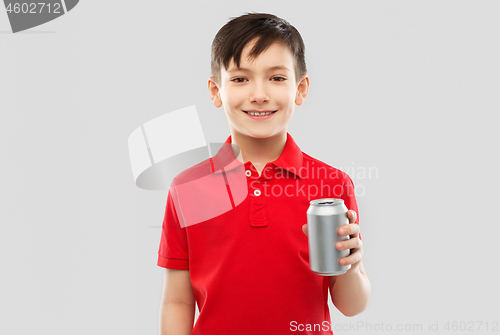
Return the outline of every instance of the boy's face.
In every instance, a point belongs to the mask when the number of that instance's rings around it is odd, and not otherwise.
[[[222,67],[220,85],[216,85],[212,76],[209,81],[209,92],[216,108],[223,105],[232,133],[241,136],[246,136],[254,138],[266,138],[276,136],[287,132],[288,124],[293,115],[295,104],[301,105],[307,95],[309,79],[305,74],[297,84],[295,74],[295,63],[292,53],[285,45],[278,43],[273,44],[253,61],[246,59],[255,41],[251,41],[243,50],[239,70],[231,59],[231,61],[227,70]],[[264,117],[251,117],[247,111],[274,111],[272,115]]]

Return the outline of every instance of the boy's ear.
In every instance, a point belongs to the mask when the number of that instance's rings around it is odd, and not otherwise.
[[[208,89],[210,98],[213,102],[214,106],[218,108],[222,106],[222,102],[219,89],[215,81],[215,77],[210,76],[209,80],[208,81]]]
[[[307,96],[308,92],[309,84],[309,78],[307,74],[304,74],[298,85],[296,95],[295,101],[296,105],[301,106]]]

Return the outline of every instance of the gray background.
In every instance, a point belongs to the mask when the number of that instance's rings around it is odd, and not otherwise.
[[[143,123],[173,110],[196,104],[208,142],[223,142],[230,133],[223,109],[216,109],[208,98],[207,81],[210,71],[210,45],[217,31],[229,18],[250,11],[270,12],[288,20],[299,30],[306,44],[306,59],[311,82],[309,95],[304,105],[297,108],[288,130],[304,152],[349,173],[358,189],[359,215],[365,250],[364,262],[373,288],[368,310],[353,318],[344,317],[330,304],[333,323],[342,328],[334,334],[386,333],[380,327],[404,327],[399,333],[412,333],[411,325],[421,325],[424,335],[430,323],[438,323],[442,333],[447,321],[467,322],[467,329],[474,321],[498,322],[499,274],[495,261],[500,251],[496,238],[498,234],[498,136],[496,129],[500,86],[498,1],[358,1],[354,2],[252,1],[251,6],[228,1],[173,3],[169,1],[81,1],[69,14],[30,30],[12,35],[5,10],[0,9],[0,272],[0,334],[156,334],[164,270],[156,264],[167,191],[146,191],[134,186],[126,142],[130,133]],[[472,333],[492,333],[475,323]]]

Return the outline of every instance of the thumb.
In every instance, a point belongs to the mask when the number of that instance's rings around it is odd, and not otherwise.
[[[308,224],[304,224],[302,227],[302,229],[305,235],[308,236],[307,225]]]

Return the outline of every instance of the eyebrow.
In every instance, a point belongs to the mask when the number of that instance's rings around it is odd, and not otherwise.
[[[270,67],[266,69],[267,71],[278,70],[283,70],[290,71],[288,68],[282,65],[278,65],[276,66]],[[247,72],[251,72],[251,70],[246,68],[238,67],[234,67],[233,69],[226,71],[229,72],[242,71]]]

